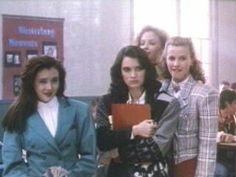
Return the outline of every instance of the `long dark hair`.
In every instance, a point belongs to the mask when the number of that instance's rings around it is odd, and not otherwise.
[[[156,79],[158,75],[157,74],[154,65],[151,64],[145,51],[138,47],[139,46],[134,46],[130,45],[132,46],[127,46],[122,48],[119,52],[116,57],[116,59],[110,71],[111,78],[110,91],[112,95],[116,95],[118,97],[126,97],[128,94],[128,88],[124,81],[123,80],[121,72],[121,67],[124,57],[130,57],[136,59],[146,72],[145,73],[145,79],[144,84],[143,86],[146,91],[151,92],[158,91],[156,90],[161,84]]]
[[[66,76],[65,70],[61,63],[57,60],[51,57],[47,56],[38,56],[31,59],[24,68],[22,73],[21,76],[21,90],[19,95],[15,102],[11,105],[3,120],[2,125],[5,130],[12,132],[16,132],[20,133],[24,132],[24,131],[26,127],[26,122],[30,115],[34,113],[37,109],[37,104],[38,100],[37,95],[35,91],[34,85],[35,79],[38,73],[44,69],[47,69],[54,68],[58,71],[59,75],[59,87],[56,96],[61,97],[65,97],[64,95],[65,83],[65,74]]]

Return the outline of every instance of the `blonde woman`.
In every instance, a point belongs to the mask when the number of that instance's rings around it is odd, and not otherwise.
[[[162,89],[175,96],[180,101],[181,109],[177,131],[174,141],[175,163],[174,176],[179,177],[213,177],[214,175],[216,160],[216,139],[218,127],[218,99],[219,99],[217,90],[205,84],[205,78],[199,61],[196,57],[192,42],[190,38],[178,37],[172,37],[167,42],[163,54],[164,69],[163,75],[165,79],[163,83]]]
[[[162,77],[161,58],[163,50],[165,46],[166,41],[168,38],[168,34],[164,31],[158,28],[151,26],[145,26],[140,32],[137,36],[136,41],[135,39],[135,44],[144,50],[145,50],[148,55],[149,59],[153,65],[155,65],[156,70],[158,74],[158,78],[157,79],[161,80],[162,78]]]

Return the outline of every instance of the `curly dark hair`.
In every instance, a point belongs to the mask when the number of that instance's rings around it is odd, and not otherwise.
[[[139,46],[134,46],[130,45],[130,46],[123,47],[119,52],[113,65],[111,68],[110,73],[111,77],[110,92],[113,94],[123,97],[128,95],[128,88],[124,81],[123,80],[121,72],[121,67],[124,57],[129,57],[133,58],[138,61],[141,66],[143,67],[146,72],[145,73],[144,89],[153,92],[160,86],[160,81],[159,83],[156,79],[158,75],[156,71],[154,65],[151,64],[145,51],[138,47]]]
[[[220,99],[220,103],[219,105],[220,109],[225,109],[227,107],[227,103],[230,104],[232,104],[235,100],[236,102],[236,92],[232,90],[224,90],[220,93],[220,97],[219,101]]]
[[[21,90],[19,96],[18,96],[16,101],[12,104],[5,116],[3,121],[2,124],[4,128],[11,132],[17,132],[22,133],[25,129],[26,121],[31,114],[36,111],[38,99],[34,86],[35,79],[38,73],[44,69],[47,69],[54,68],[58,71],[59,75],[59,87],[56,96],[61,97],[66,97],[64,96],[65,84],[65,79],[66,73],[64,68],[61,63],[57,60],[51,57],[47,56],[38,56],[29,60],[27,64],[24,68],[21,75]]]
[[[190,52],[191,58],[193,62],[192,66],[190,68],[190,73],[195,80],[199,80],[203,82],[204,83],[206,82],[206,78],[205,78],[203,70],[201,64],[200,60],[197,59],[196,56],[192,41],[190,38],[180,37],[171,37],[166,43],[162,56],[163,73],[163,77],[167,79],[171,79],[171,75],[167,67],[166,60],[168,47],[171,45],[174,46],[184,46],[188,48]]]

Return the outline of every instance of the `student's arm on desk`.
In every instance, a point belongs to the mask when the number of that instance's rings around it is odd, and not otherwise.
[[[217,138],[217,143],[231,143],[236,142],[236,136],[231,134],[226,133],[222,131],[220,131],[219,133],[218,131]]]

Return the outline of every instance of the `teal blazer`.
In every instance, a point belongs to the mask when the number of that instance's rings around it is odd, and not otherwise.
[[[23,134],[13,133],[6,131],[4,133],[2,153],[4,168],[3,175],[7,177],[41,177],[50,166],[60,166],[69,171],[69,177],[90,177],[96,172],[96,146],[94,125],[91,119],[88,105],[76,100],[68,99],[59,99],[59,104],[58,125],[55,137],[52,136],[37,111],[28,118],[25,132]],[[23,148],[26,152],[26,161],[22,157],[22,152]]]

